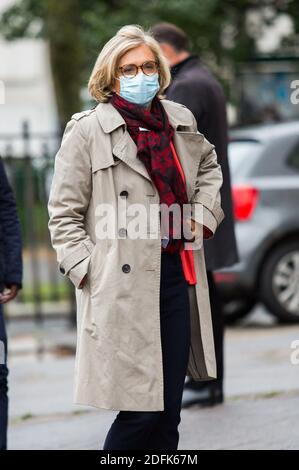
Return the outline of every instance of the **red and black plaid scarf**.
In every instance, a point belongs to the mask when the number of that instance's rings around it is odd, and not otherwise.
[[[118,94],[114,93],[110,100],[112,104],[120,113],[126,122],[128,131],[137,146],[137,156],[144,164],[150,176],[158,191],[160,198],[160,204],[164,203],[168,206],[174,203],[180,204],[181,210],[183,205],[188,202],[185,184],[175,162],[173,154],[170,146],[170,142],[173,138],[174,130],[169,122],[167,114],[157,95],[152,101],[150,111],[144,107],[128,101]],[[182,239],[173,238],[175,227],[173,221],[172,212],[170,212],[169,229],[169,237],[170,241],[166,248],[162,247],[162,251],[178,251],[182,246]],[[139,130],[139,127],[147,129],[147,131]]]

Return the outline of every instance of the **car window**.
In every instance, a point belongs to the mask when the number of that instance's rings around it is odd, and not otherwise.
[[[229,142],[228,149],[228,156],[231,174],[233,178],[247,175],[252,167],[252,166],[256,160],[260,156],[264,146],[261,142],[254,141],[238,140],[233,140]]]

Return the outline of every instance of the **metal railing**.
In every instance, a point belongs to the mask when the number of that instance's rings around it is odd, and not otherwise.
[[[16,200],[19,217],[21,222],[23,243],[23,260],[24,266],[23,287],[16,300],[6,307],[7,315],[10,319],[19,318],[34,317],[36,322],[40,322],[47,316],[57,316],[68,315],[70,321],[73,325],[76,316],[74,290],[69,280],[62,276],[59,272],[55,253],[51,246],[48,224],[48,216],[47,205],[54,165],[55,155],[62,137],[61,133],[32,133],[27,122],[23,122],[22,131],[18,134],[0,134],[0,154],[3,160],[8,177],[13,189]]]

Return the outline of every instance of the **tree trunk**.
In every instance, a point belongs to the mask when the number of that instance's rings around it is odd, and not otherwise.
[[[82,47],[80,35],[80,4],[79,0],[52,0],[47,2],[46,23],[46,27],[49,40],[50,55],[55,91],[57,99],[59,118],[61,129],[64,129],[66,123],[70,118],[73,113],[80,111],[81,107],[80,91],[82,63]]]

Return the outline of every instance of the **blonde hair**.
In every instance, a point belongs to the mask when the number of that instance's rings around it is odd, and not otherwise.
[[[164,90],[169,86],[171,79],[171,75],[167,61],[161,49],[159,44],[154,38],[149,31],[144,31],[142,27],[138,25],[126,25],[119,30],[104,46],[98,56],[88,82],[88,89],[91,96],[98,102],[108,102],[113,92],[112,88],[114,81],[116,71],[121,57],[128,51],[143,44],[148,45],[159,64],[159,80],[160,88],[157,94],[158,98],[166,98],[163,94]]]

